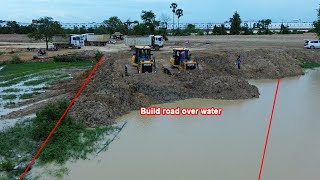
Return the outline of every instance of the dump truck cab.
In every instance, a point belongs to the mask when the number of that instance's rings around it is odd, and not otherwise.
[[[188,69],[196,69],[197,65],[196,61],[194,59],[193,60],[189,51],[189,49],[185,48],[174,48],[173,51],[173,56],[170,61],[171,66],[179,69],[179,71],[185,71]]]
[[[138,73],[144,73],[146,72],[151,73],[154,71],[155,67],[155,61],[152,56],[154,55],[152,54],[151,53],[151,48],[148,46],[136,46],[134,49],[134,53],[132,59],[132,65],[138,69]]]

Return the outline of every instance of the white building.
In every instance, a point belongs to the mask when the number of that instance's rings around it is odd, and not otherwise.
[[[299,19],[295,19],[290,22],[273,22],[269,25],[269,29],[272,30],[277,31],[281,29],[281,25],[283,24],[285,26],[289,28],[289,30],[295,30],[306,31],[310,30],[314,28],[312,22],[303,22]],[[223,24],[226,28],[230,28],[230,23],[228,22],[222,22],[220,23],[181,23],[179,24],[179,28],[182,29],[186,28],[188,24],[192,24],[196,26],[197,29],[202,29],[204,30],[209,29],[213,29],[215,25],[219,27]],[[83,27],[88,28],[94,28],[103,25],[103,23],[99,23],[93,22],[91,23],[61,23],[62,27],[66,29],[72,29],[75,27],[79,28]],[[260,22],[258,21],[244,21],[241,26],[246,26],[249,28],[253,28]],[[9,21],[6,21],[0,20],[0,26],[6,26],[8,22]],[[20,25],[23,26],[27,26],[33,23],[26,23],[16,22]],[[173,29],[173,25],[172,23],[168,23],[168,29]],[[178,24],[177,23],[173,24],[175,25],[174,29],[178,29]],[[35,20],[32,21],[35,22]]]
[[[282,24],[287,27],[290,29],[288,30],[296,30],[307,31],[313,29],[314,27],[312,22],[308,22],[294,21],[294,20],[290,22],[273,22],[269,25],[269,29],[272,30],[280,30]],[[186,28],[188,24],[192,24],[196,26],[197,29],[202,29],[204,30],[209,29],[213,29],[215,25],[219,28],[222,24],[226,27],[224,28],[230,28],[231,26],[232,25],[228,22],[224,22],[222,23],[181,23],[179,24],[179,28],[182,29]],[[242,26],[246,26],[249,28],[253,28],[260,22],[258,21],[244,21],[242,24]],[[168,24],[168,29],[173,29],[173,24],[171,23]],[[174,29],[178,29],[178,25],[176,22],[175,25]]]
[[[61,23],[61,26],[66,29],[73,29],[75,27],[79,28],[83,27],[88,28],[93,28],[98,27],[102,25],[103,25],[103,23],[99,23],[93,22],[91,23]]]

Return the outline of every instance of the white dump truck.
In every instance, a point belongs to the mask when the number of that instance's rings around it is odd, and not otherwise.
[[[86,47],[87,46],[104,46],[108,43],[110,42],[110,35],[108,34],[100,34],[86,33],[88,34],[83,34],[84,39]]]
[[[164,46],[164,39],[162,36],[156,35],[158,36],[150,35],[148,36],[126,36],[125,39],[125,45],[128,46],[133,49],[136,46],[149,46],[157,51]]]
[[[79,49],[84,46],[84,39],[82,35],[54,35],[52,39],[52,44],[54,45],[54,49],[57,50],[61,48],[77,48]]]

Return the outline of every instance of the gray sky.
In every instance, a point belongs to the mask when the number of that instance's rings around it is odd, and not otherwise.
[[[316,18],[316,10],[320,1],[314,0],[222,0],[169,0],[0,0],[0,20],[15,20],[19,22],[31,22],[32,19],[36,19],[40,17],[47,16],[53,17],[56,20],[63,22],[101,22],[111,16],[117,16],[124,21],[128,19],[133,20],[140,19],[141,10],[152,10],[159,18],[161,14],[166,14],[172,18],[172,13],[169,7],[172,2],[176,2],[179,8],[184,9],[184,16],[180,18],[182,23],[196,23],[223,22],[228,20],[236,10],[239,12],[243,20],[258,20],[268,18],[272,19],[274,22],[289,21],[293,19],[300,19],[303,21],[314,21]]]

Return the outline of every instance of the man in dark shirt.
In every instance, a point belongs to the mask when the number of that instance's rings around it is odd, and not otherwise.
[[[238,68],[240,71],[240,67],[241,61],[240,56],[238,56],[237,61]]]

